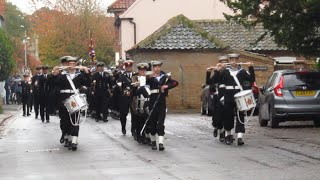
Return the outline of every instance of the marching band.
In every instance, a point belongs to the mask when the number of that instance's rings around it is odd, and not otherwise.
[[[134,70],[135,65],[132,60],[121,61],[118,67],[108,70],[103,62],[96,63],[94,67],[89,68],[82,65],[83,61],[71,56],[60,57],[61,65],[53,68],[52,73],[48,73],[49,66],[36,66],[37,73],[30,79],[28,74],[24,74],[24,80],[21,84],[23,91],[22,95],[23,103],[23,116],[30,116],[31,102],[33,100],[36,120],[40,114],[42,122],[50,122],[49,116],[59,112],[61,135],[60,142],[70,150],[76,151],[78,147],[78,139],[80,126],[88,116],[95,118],[97,122],[101,120],[107,123],[109,114],[114,119],[120,120],[122,134],[126,135],[127,117],[130,111],[131,119],[131,134],[137,142],[151,146],[152,150],[164,151],[165,120],[167,109],[166,100],[169,90],[178,86],[178,82],[171,78],[171,73],[164,73],[161,68],[163,63],[159,61],[153,61],[149,63],[140,63],[136,65],[137,71]],[[235,128],[237,143],[240,146],[244,145],[243,135],[245,131],[245,121],[243,116],[255,106],[251,93],[251,85],[255,80],[255,73],[251,63],[238,63],[239,54],[230,54],[219,57],[219,63],[206,69],[206,84],[210,86],[210,90],[213,95],[212,114],[213,136],[218,138],[220,142],[231,145],[235,139],[231,132]],[[248,71],[242,68],[242,65],[248,65]]]

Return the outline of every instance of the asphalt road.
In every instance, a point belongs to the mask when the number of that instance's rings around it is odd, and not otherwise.
[[[320,141],[319,128],[315,128],[309,122],[295,123],[288,123],[277,129],[264,128],[258,127],[256,118],[247,124],[247,132],[244,137],[245,145],[239,148],[236,144],[228,146],[213,138],[210,118],[196,114],[168,114],[166,121],[166,137],[165,142],[166,152],[154,151],[148,146],[133,141],[132,135],[122,136],[119,121],[110,119],[108,123],[96,122],[90,117],[80,129],[79,148],[76,152],[69,151],[59,143],[60,134],[59,121],[57,117],[51,117],[51,123],[43,123],[39,120],[35,120],[34,116],[22,117],[20,113],[17,117],[10,120],[4,132],[0,136],[0,179],[4,180],[11,179],[37,180],[48,179],[90,179],[149,180],[156,180],[160,179],[169,180],[173,179],[184,180],[190,179],[199,180],[206,179],[210,180],[237,179],[320,179]],[[131,125],[127,124],[128,133]]]

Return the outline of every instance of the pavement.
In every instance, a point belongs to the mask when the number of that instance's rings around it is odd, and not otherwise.
[[[10,125],[6,127],[6,131],[0,137],[0,174],[2,180],[21,179],[27,180],[58,179],[66,179],[129,180],[157,180],[161,179],[168,180],[174,179],[181,180],[211,180],[216,179],[220,180],[239,179],[282,179],[286,180],[299,179],[320,179],[319,173],[320,165],[320,141],[319,128],[314,128],[311,122],[292,122],[281,124],[281,128],[273,129],[258,126],[258,121],[256,117],[247,124],[247,131],[244,138],[246,144],[240,147],[235,144],[229,146],[221,143],[213,137],[210,117],[193,114],[168,114],[166,119],[165,152],[154,151],[148,146],[140,144],[134,141],[131,135],[122,135],[119,121],[111,119],[107,123],[97,122],[90,118],[80,127],[79,148],[76,152],[69,151],[59,143],[60,136],[59,119],[52,115],[50,123],[43,123],[38,119],[34,119],[34,115],[27,117],[22,117],[22,111],[10,119]],[[130,122],[127,126],[127,132],[130,132]]]
[[[15,115],[21,110],[22,106],[20,105],[15,104],[12,104],[8,105],[2,105],[3,111],[2,115],[1,113],[0,116],[0,134],[4,133],[4,129],[5,130],[7,125],[8,125],[7,121]]]

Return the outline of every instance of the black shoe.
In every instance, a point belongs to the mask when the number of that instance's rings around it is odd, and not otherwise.
[[[227,145],[231,145],[233,142],[232,135],[229,135],[225,137],[225,142]]]
[[[72,150],[72,142],[69,142],[68,150]]]
[[[99,119],[97,117],[96,122],[99,122]]]
[[[164,145],[160,143],[159,146],[159,151],[164,151],[165,150]]]
[[[27,114],[27,116],[30,116],[32,114]]]
[[[103,122],[108,122],[108,119],[106,118],[104,118]]]
[[[77,149],[77,144],[73,143],[72,142],[71,147],[72,151],[76,151]]]
[[[122,129],[123,136],[124,135],[126,135],[126,129]]]
[[[50,121],[48,120],[45,121],[48,123],[50,123]]]
[[[68,140],[67,138],[63,141],[65,142],[64,147],[69,147],[70,143],[71,144]]]
[[[25,116],[27,115],[23,114],[24,117],[27,117]]]
[[[44,124],[44,119],[42,119],[41,120]]]
[[[244,145],[244,142],[242,138],[238,138],[238,146],[240,146]]]
[[[35,119],[38,119],[38,116],[36,114]]]
[[[223,133],[220,133],[219,140],[220,142],[224,142],[225,140],[225,132],[221,132]]]
[[[217,137],[218,134],[218,130],[216,129],[214,129],[213,134],[214,137]]]
[[[157,148],[156,141],[152,141],[151,144],[152,151],[153,150],[157,150]]]

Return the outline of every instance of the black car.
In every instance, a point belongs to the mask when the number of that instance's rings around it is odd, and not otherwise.
[[[261,89],[262,93],[259,99],[260,104],[259,113],[259,120],[260,126],[267,126],[270,121],[270,127],[274,128],[278,126],[280,122],[291,121],[309,120],[313,120],[315,126],[320,126],[320,72],[310,71],[279,70],[274,72],[272,76],[269,79],[266,85]]]

